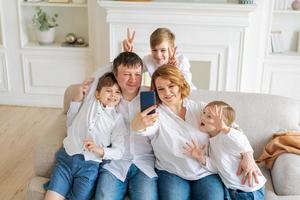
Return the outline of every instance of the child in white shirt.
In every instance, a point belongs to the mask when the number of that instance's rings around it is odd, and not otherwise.
[[[264,185],[266,180],[263,176],[259,176],[259,182],[250,186],[241,184],[241,177],[236,176],[236,172],[241,159],[241,153],[253,151],[251,146],[246,136],[239,130],[235,128],[231,128],[235,118],[235,112],[233,108],[226,103],[221,101],[213,101],[206,105],[200,117],[200,122],[199,127],[200,131],[208,133],[210,137],[209,142],[208,155],[205,155],[207,145],[200,146],[197,142],[193,141],[185,146],[185,153],[197,159],[201,165],[210,171],[219,174],[225,186],[225,199],[231,200],[232,199],[264,199]]]
[[[166,28],[158,28],[150,35],[150,42],[151,54],[144,56],[143,61],[145,68],[148,72],[151,77],[155,70],[159,67],[165,64],[170,64],[178,67],[182,73],[184,77],[189,84],[192,89],[196,89],[192,82],[192,75],[190,71],[191,66],[187,57],[181,54],[177,54],[177,48],[175,44],[175,37],[174,33],[172,33],[170,29]],[[133,42],[135,34],[134,31],[132,35],[129,30],[127,28],[127,38],[123,42],[123,51],[133,51]]]
[[[100,163],[104,160],[119,159],[123,156],[124,150],[124,135],[122,131],[126,130],[122,115],[115,110],[115,106],[120,102],[121,96],[121,91],[112,72],[103,75],[99,79],[95,95],[84,101],[80,110],[77,114],[71,112],[71,106],[81,106],[82,96],[75,100],[80,102],[71,102],[70,108],[67,115],[68,123],[67,137],[63,140],[63,146],[56,154],[56,159],[57,163],[53,171],[49,183],[45,185],[46,193],[45,199],[66,199],[87,200],[92,197],[95,185],[100,167]]]

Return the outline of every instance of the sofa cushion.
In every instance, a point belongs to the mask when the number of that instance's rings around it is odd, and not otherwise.
[[[275,192],[279,195],[300,195],[300,156],[295,154],[287,153],[285,153],[278,157],[275,162],[271,171],[272,181],[273,181],[273,185]]]
[[[50,180],[47,178],[35,176],[36,177],[31,178],[31,179],[28,185],[27,194],[27,199],[30,200],[40,200],[44,199],[45,191],[42,185]]]
[[[50,177],[51,172],[55,162],[54,156],[56,152],[62,145],[63,138],[66,136],[66,115],[62,113],[58,116],[58,117],[53,123],[50,127],[50,128],[45,134],[41,135],[40,139],[34,153],[34,166],[35,174],[39,176],[46,177]]]

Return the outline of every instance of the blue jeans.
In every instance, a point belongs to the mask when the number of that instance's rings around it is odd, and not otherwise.
[[[163,170],[157,170],[158,176],[158,183],[159,199],[164,200],[190,200],[188,199],[197,200],[224,200],[224,186],[220,178],[217,174],[210,175],[197,180],[192,181],[186,180],[176,175]]]
[[[246,192],[239,190],[225,189],[225,200],[262,200],[266,199],[264,197],[265,190],[263,186],[262,188],[253,192]]]
[[[47,190],[55,191],[69,200],[87,200],[91,198],[93,194],[99,170],[99,163],[94,161],[85,161],[83,155],[79,154],[74,155],[70,156],[66,153],[64,148],[61,148],[56,154],[56,159],[57,163],[52,172],[52,174],[49,182],[44,185],[44,188]]]
[[[96,189],[95,200],[123,200],[126,194],[127,190],[130,198],[130,200],[158,200],[157,189],[157,178],[152,178],[152,179],[147,176],[133,164],[132,164],[129,169],[127,176],[124,182],[123,182],[118,179],[111,173],[107,170],[103,168],[100,169],[98,183]]]

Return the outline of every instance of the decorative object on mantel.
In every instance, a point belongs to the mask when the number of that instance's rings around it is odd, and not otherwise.
[[[36,27],[36,33],[37,41],[42,45],[52,44],[54,42],[55,34],[55,27],[59,26],[58,25],[57,22],[58,14],[54,14],[54,15],[50,17],[46,12],[39,7],[36,7],[36,12],[33,17],[32,20],[33,26]]]
[[[253,4],[253,0],[239,0],[239,4]]]
[[[291,5],[293,10],[300,10],[300,1],[298,0],[294,0]]]
[[[88,45],[85,41],[83,37],[79,36],[80,37],[75,37],[77,36],[73,33],[68,33],[65,37],[65,42],[62,43],[62,46],[67,47],[87,47]]]
[[[48,0],[49,3],[69,3],[69,0]]]

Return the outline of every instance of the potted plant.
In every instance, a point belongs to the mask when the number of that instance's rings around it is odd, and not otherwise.
[[[36,12],[33,17],[32,19],[33,25],[36,29],[36,32],[37,40],[41,45],[50,44],[54,42],[55,34],[55,27],[59,26],[58,25],[57,22],[58,14],[54,14],[52,17],[39,7],[36,7]]]

